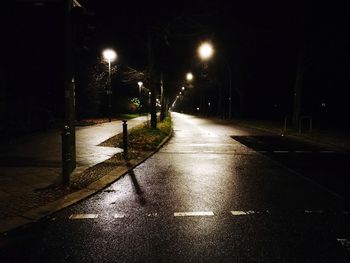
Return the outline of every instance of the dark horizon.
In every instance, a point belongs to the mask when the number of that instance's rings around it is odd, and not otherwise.
[[[118,54],[117,67],[121,69],[129,67],[139,70],[146,70],[148,65],[147,38],[150,31],[156,36],[155,51],[155,63],[158,82],[162,71],[164,78],[164,86],[166,94],[171,102],[185,83],[185,72],[193,71],[197,79],[194,86],[192,103],[196,104],[200,94],[216,108],[211,114],[215,115],[227,108],[228,82],[226,60],[231,69],[232,87],[234,95],[234,117],[244,117],[280,120],[284,115],[291,115],[293,106],[293,92],[298,64],[298,58],[302,53],[305,70],[303,77],[301,115],[310,115],[317,119],[322,118],[332,125],[348,126],[343,122],[348,113],[347,103],[350,98],[349,86],[350,82],[348,45],[349,39],[345,11],[349,6],[345,1],[328,4],[297,1],[281,4],[269,2],[243,3],[237,1],[231,2],[200,1],[178,2],[162,6],[150,3],[127,2],[119,5],[112,1],[87,1],[80,1],[89,15],[83,17],[83,26],[96,27],[91,31],[83,31],[82,40],[75,47],[76,67],[81,83],[77,82],[77,104],[84,102],[88,80],[84,77],[90,74],[87,65],[94,64],[101,55],[101,50],[105,47],[114,47]],[[8,48],[3,50],[2,77],[3,94],[2,105],[2,117],[9,123],[15,125],[17,119],[24,119],[23,112],[31,115],[30,119],[39,118],[62,118],[63,91],[61,78],[63,63],[63,46],[62,7],[59,1],[36,4],[30,1],[16,1],[15,16],[8,19],[12,24],[8,33]],[[211,40],[216,50],[215,55],[204,69],[198,58],[195,50],[202,40]],[[137,85],[121,83],[121,75],[113,76],[113,89],[128,97],[137,95]],[[222,89],[222,109],[219,110],[218,93]],[[15,50],[14,55],[6,50]],[[189,109],[188,105],[184,104],[184,109]],[[202,79],[203,69],[206,77]],[[14,30],[14,38],[10,38]]]

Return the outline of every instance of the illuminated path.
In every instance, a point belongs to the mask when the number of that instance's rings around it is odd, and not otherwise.
[[[285,162],[280,163],[272,155],[285,157],[290,155],[290,150],[280,149],[255,150],[256,142],[251,142],[251,137],[265,138],[266,134],[207,119],[177,113],[173,113],[174,136],[159,152],[118,181],[94,196],[26,229],[20,230],[2,240],[0,261],[5,262],[10,259],[19,261],[84,262],[348,262],[350,253],[350,214],[344,198],[333,190],[289,167]],[[311,156],[314,149],[298,148],[296,155]],[[330,152],[320,154],[324,162],[334,154]]]

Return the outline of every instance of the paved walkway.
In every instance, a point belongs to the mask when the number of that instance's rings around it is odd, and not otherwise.
[[[21,138],[11,145],[7,152],[0,155],[0,199],[3,197],[18,196],[50,186],[60,180],[61,172],[61,136],[59,131],[54,131],[34,135]],[[106,160],[122,150],[118,148],[97,146],[101,143],[111,137],[122,132],[122,121],[113,121],[113,122],[84,127],[77,127],[76,132],[76,143],[77,165],[76,172],[82,172],[88,168]],[[128,128],[131,128],[146,121],[146,117],[139,117],[128,121]]]

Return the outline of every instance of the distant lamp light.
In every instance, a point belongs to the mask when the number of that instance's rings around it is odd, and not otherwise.
[[[144,83],[140,81],[137,83],[140,88],[141,88],[143,84]]]
[[[179,95],[182,95],[182,92],[179,92]]]
[[[209,43],[207,42],[205,42],[201,44],[198,49],[198,52],[201,59],[206,60],[212,57],[212,56],[214,52],[213,46]]]
[[[182,90],[185,90],[185,87],[182,87]]]
[[[199,111],[199,107],[197,107],[197,111]]]
[[[186,74],[186,79],[189,81],[193,80],[193,74],[190,72]]]
[[[179,97],[180,96],[175,97],[178,99]]]
[[[322,102],[321,105],[321,107],[325,108],[327,106],[325,102]]]

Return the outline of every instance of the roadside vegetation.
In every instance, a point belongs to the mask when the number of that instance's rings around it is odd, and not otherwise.
[[[171,132],[172,127],[171,124],[171,117],[167,117],[161,122],[159,122],[156,129],[151,128],[148,123],[144,123],[143,125],[136,127],[132,129],[128,132],[128,144],[130,154],[137,152],[144,151],[151,151],[156,150],[159,145]],[[102,143],[101,146],[118,147],[123,149],[123,134],[119,134]]]
[[[162,121],[158,123],[156,129],[151,128],[147,122],[128,131],[128,155],[126,156],[122,153],[115,154],[113,157],[86,170],[82,175],[71,178],[71,189],[80,189],[85,187],[91,183],[106,175],[118,166],[127,166],[131,163],[136,163],[146,158],[161,145],[164,140],[170,136],[172,129],[171,117],[167,117]],[[111,138],[100,144],[100,146],[123,148],[123,134],[119,134]]]
[[[76,122],[76,126],[88,126],[105,123],[109,121],[108,118],[86,118]],[[136,118],[142,116],[147,115],[147,113],[141,113],[143,114],[135,113],[126,113],[124,114],[118,114],[114,116],[113,115],[112,121],[121,120],[128,120],[134,118]]]

